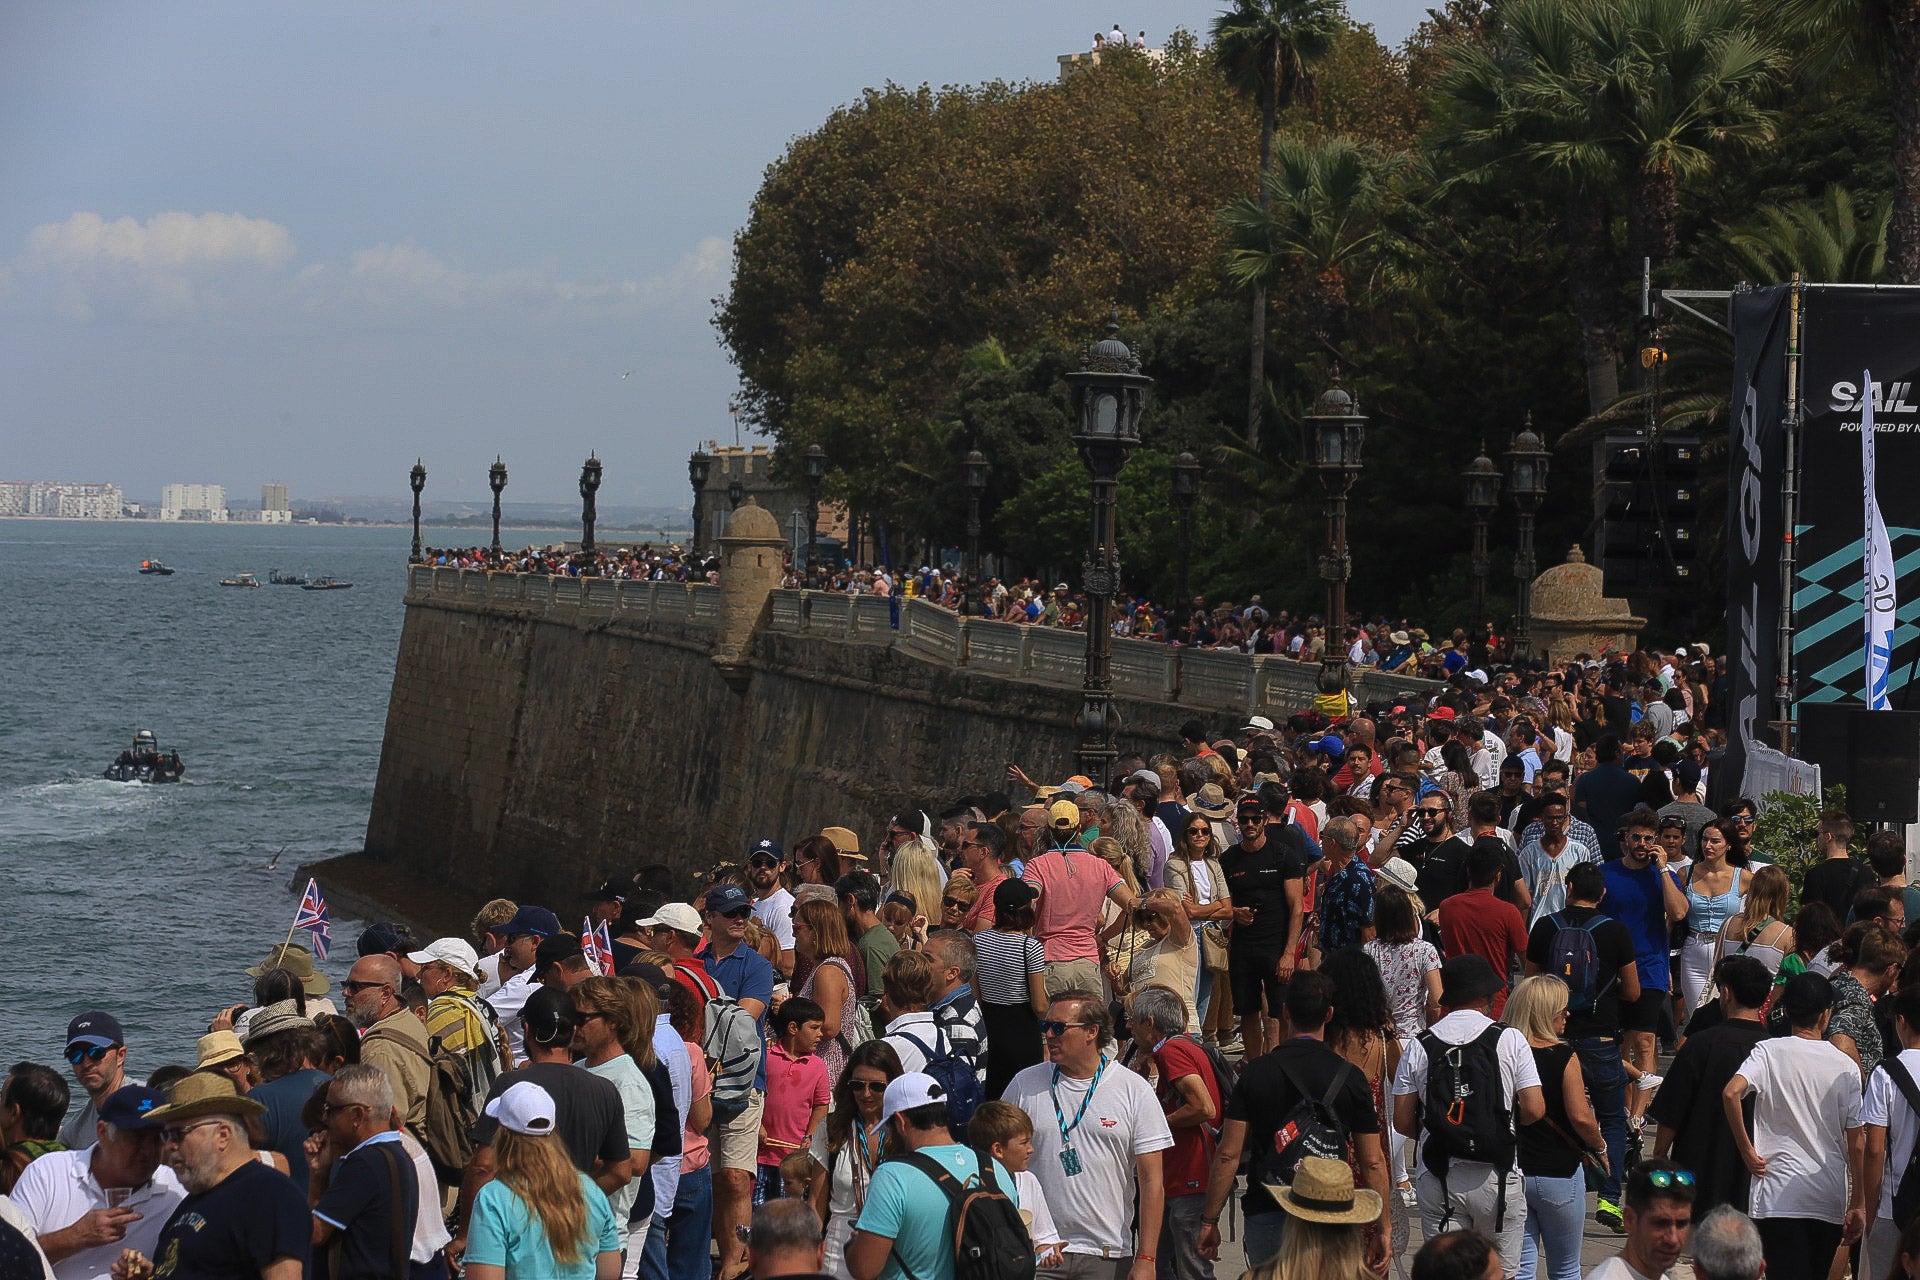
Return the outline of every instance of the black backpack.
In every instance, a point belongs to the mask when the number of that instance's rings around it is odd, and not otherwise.
[[[1496,1022],[1466,1044],[1454,1045],[1442,1040],[1429,1029],[1418,1036],[1427,1057],[1427,1082],[1422,1104],[1424,1129],[1428,1137],[1423,1150],[1426,1166],[1438,1177],[1444,1198],[1449,1164],[1455,1159],[1491,1164],[1502,1174],[1495,1229],[1500,1230],[1504,1224],[1505,1174],[1512,1170],[1516,1146],[1510,1111],[1504,1097],[1497,1046],[1504,1027]]]
[[[1916,1143],[1895,1187],[1892,1203],[1893,1222],[1903,1226],[1912,1221],[1916,1211],[1920,1211],[1920,1141]],[[1920,1121],[1920,1090],[1902,1062],[1895,1056],[1888,1056],[1881,1065],[1898,1089],[1910,1109],[1915,1113],[1916,1121]]]
[[[998,1187],[991,1154],[975,1153],[979,1168],[979,1184],[969,1189],[936,1160],[918,1151],[898,1157],[929,1176],[947,1197],[952,1210],[950,1233],[954,1248],[953,1280],[1035,1280],[1036,1262],[1033,1244],[1026,1226],[1010,1197]],[[903,1265],[901,1269],[913,1280],[913,1273]]]
[[[1349,1130],[1334,1108],[1334,1101],[1345,1084],[1348,1073],[1357,1069],[1342,1059],[1324,1096],[1317,1098],[1303,1086],[1290,1067],[1282,1064],[1281,1069],[1300,1099],[1275,1133],[1271,1149],[1259,1154],[1252,1175],[1260,1183],[1292,1184],[1301,1159],[1311,1156],[1347,1162]]]

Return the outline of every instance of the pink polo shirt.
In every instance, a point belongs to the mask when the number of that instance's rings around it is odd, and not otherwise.
[[[1123,883],[1117,872],[1102,859],[1077,847],[1040,854],[1025,861],[1023,879],[1040,889],[1033,935],[1041,941],[1045,960],[1050,963],[1078,960],[1099,960],[1097,939],[1101,904],[1114,886]]]
[[[790,1056],[777,1039],[769,1038],[766,1060],[767,1082],[762,1127],[762,1139],[757,1158],[758,1165],[778,1165],[788,1154],[805,1148],[810,1137],[809,1122],[814,1106],[831,1106],[831,1088],[827,1066],[820,1057],[810,1054],[797,1059]]]

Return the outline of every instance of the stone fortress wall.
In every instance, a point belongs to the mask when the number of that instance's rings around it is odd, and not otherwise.
[[[1072,772],[1084,634],[962,617],[925,602],[776,589],[784,538],[772,517],[751,504],[737,513],[722,544],[728,560],[722,586],[523,576],[417,566],[413,569],[365,854],[417,882],[478,900],[497,895],[552,904],[564,919],[588,886],[656,860],[687,870],[738,857],[763,834],[791,843],[830,824],[851,825],[869,845],[892,812],[1002,785],[1010,761],[1043,779]],[[1235,732],[1254,713],[1280,719],[1311,704],[1319,668],[1278,658],[1115,640],[1112,666],[1122,749],[1177,750],[1179,725],[1197,715],[1215,737]],[[1354,692],[1364,701],[1432,687],[1431,682],[1361,673]]]

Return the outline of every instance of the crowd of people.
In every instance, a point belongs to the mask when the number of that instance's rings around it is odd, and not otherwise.
[[[1587,1222],[1620,1236],[1620,1253],[1587,1275],[1653,1280],[1687,1251],[1710,1280],[1780,1276],[1920,1277],[1920,969],[1901,839],[1875,832],[1860,859],[1844,812],[1821,816],[1819,858],[1795,883],[1755,841],[1756,805],[1703,802],[1712,759],[1683,655],[1642,654],[1598,672],[1578,662],[1487,686],[1464,670],[1431,700],[1362,709],[1347,700],[1214,736],[1197,720],[1163,754],[1120,756],[1109,777],[1037,781],[1016,765],[988,789],[872,824],[766,839],[695,878],[658,863],[593,889],[578,936],[548,906],[492,900],[462,936],[420,941],[392,922],[366,929],[338,1004],[304,946],[276,946],[250,971],[250,999],[213,1014],[192,1064],[142,1066],[111,1010],[72,1019],[60,1068],[21,1061],[0,1085],[0,1256],[57,1279],[304,1275],[675,1280],[817,1274],[863,1280],[997,1275],[1212,1280],[1226,1220],[1261,1280],[1353,1280],[1381,1274],[1418,1232],[1414,1277],[1578,1277]],[[1554,709],[1578,703],[1591,714],[1563,728]]]

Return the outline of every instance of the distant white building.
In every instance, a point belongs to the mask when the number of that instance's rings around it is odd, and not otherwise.
[[[267,524],[290,524],[292,520],[289,497],[289,488],[285,483],[269,482],[261,486],[261,522]]]
[[[0,481],[0,515],[79,519],[120,519],[125,501],[119,485],[97,482],[79,483],[38,481]]]
[[[224,487],[219,485],[199,484],[168,484],[163,490],[160,517],[161,521],[228,522],[228,513]]]

